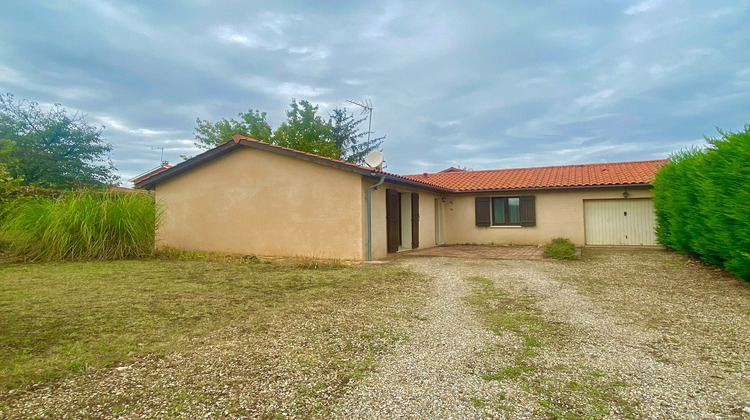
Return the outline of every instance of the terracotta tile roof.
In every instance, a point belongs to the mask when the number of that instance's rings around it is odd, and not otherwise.
[[[229,152],[241,146],[248,146],[359,173],[369,177],[385,175],[388,182],[446,192],[507,190],[514,189],[531,189],[618,185],[641,185],[649,183],[665,160],[546,167],[515,169],[472,171],[452,167],[437,173],[427,173],[415,175],[399,175],[344,161],[321,156],[280,146],[235,134],[231,140],[225,143],[173,167],[163,165],[132,180],[137,187],[151,188],[170,178]]]
[[[532,189],[574,187],[618,185],[641,185],[650,183],[658,170],[667,160],[660,160],[591,164],[513,169],[466,171],[452,171],[448,170],[430,174],[404,175],[405,178],[450,190],[457,191]]]
[[[160,166],[142,174],[130,180],[134,185],[144,181],[173,167],[173,166],[168,164],[167,162],[163,162]]]

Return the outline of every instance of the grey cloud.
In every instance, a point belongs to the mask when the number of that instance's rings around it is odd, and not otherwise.
[[[0,17],[0,89],[22,97],[85,111],[91,121],[108,125],[104,135],[113,143],[121,174],[134,175],[157,165],[162,145],[168,160],[198,153],[191,145],[196,117],[214,120],[253,108],[267,111],[272,126],[281,122],[291,98],[312,100],[324,113],[350,99],[373,99],[373,130],[388,137],[384,147],[391,171],[403,173],[438,170],[451,166],[467,166],[474,169],[656,158],[701,141],[702,134],[714,134],[714,126],[738,130],[746,121],[750,97],[750,33],[746,29],[750,1],[701,1],[533,2],[346,2],[339,4],[297,1],[271,3],[182,1],[130,2],[84,0],[67,2],[45,1],[12,2]]]

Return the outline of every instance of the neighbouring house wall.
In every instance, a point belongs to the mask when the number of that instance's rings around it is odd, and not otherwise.
[[[395,189],[402,193],[419,193],[420,217],[419,226],[419,248],[425,248],[435,246],[435,199],[442,197],[428,191],[420,190],[386,183],[372,192],[372,225],[373,259],[381,259],[387,257],[386,193],[386,189]],[[367,248],[366,213],[363,213],[363,255],[367,256]],[[363,201],[365,203],[367,187],[376,184],[376,180],[367,180],[363,181]],[[410,219],[403,222],[404,229],[410,229]],[[411,246],[410,242],[404,244],[407,249]]]
[[[557,237],[568,238],[578,245],[585,245],[584,210],[583,200],[598,199],[623,199],[624,188],[593,188],[583,189],[540,192],[524,191],[517,193],[494,193],[458,194],[448,195],[444,208],[446,233],[445,238],[446,243],[453,244],[475,243],[480,244],[544,244]],[[475,196],[501,197],[506,196],[511,197],[521,195],[535,195],[536,226],[532,227],[503,226],[477,227],[475,223]],[[629,198],[652,198],[650,188],[642,187],[628,187]]]
[[[181,249],[275,256],[297,256],[354,260],[362,260],[362,220],[360,216],[363,208],[361,175],[291,157],[252,148],[241,148],[158,185],[156,189],[157,202],[164,212],[162,223],[157,233],[157,247],[171,246]]]

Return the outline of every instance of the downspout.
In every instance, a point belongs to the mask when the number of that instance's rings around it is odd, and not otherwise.
[[[375,185],[371,185],[367,190],[367,235],[368,261],[372,261],[372,200],[372,190],[376,189],[384,183],[385,179],[385,175],[382,175],[379,182]],[[373,172],[371,175],[376,176]]]

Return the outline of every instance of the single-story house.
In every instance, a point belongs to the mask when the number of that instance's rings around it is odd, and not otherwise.
[[[654,227],[655,221],[650,182],[665,160],[477,171],[452,168],[436,173],[401,175],[290,149],[236,135],[232,140],[186,161],[138,180],[135,187],[153,189],[164,216],[156,234],[157,247],[169,246],[181,249],[275,256],[298,256],[352,260],[380,259],[396,251],[447,244],[544,244],[557,237],[565,237],[580,245],[655,245]]]

